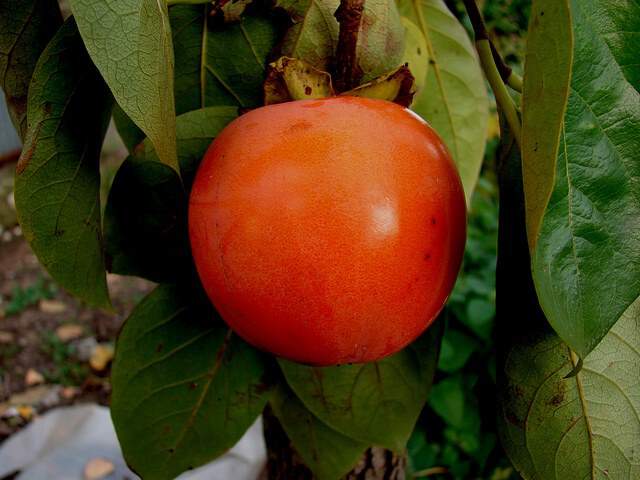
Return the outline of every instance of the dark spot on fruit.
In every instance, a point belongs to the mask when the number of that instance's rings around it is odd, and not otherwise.
[[[429,59],[429,63],[432,65],[435,65],[436,64],[435,60],[431,59]]]
[[[545,12],[544,14],[544,11],[541,11],[540,16],[544,16]]]
[[[432,217],[431,219],[431,223],[432,225],[436,225],[437,222],[435,217]]]
[[[421,49],[419,46],[417,49],[417,54],[420,55],[421,55]]]
[[[306,86],[305,89],[305,95],[310,96],[312,92],[312,88],[310,86]]]
[[[424,257],[424,261],[427,261],[431,259],[431,255],[428,251],[426,254],[425,252],[423,259]]]
[[[175,453],[175,449],[174,448],[170,448],[169,450],[168,448],[168,453],[172,454]]]
[[[161,352],[164,348],[164,344],[163,343],[159,343],[156,347],[156,351],[157,353]]]

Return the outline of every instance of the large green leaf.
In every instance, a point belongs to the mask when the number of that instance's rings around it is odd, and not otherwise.
[[[278,31],[273,20],[263,15],[245,15],[240,22],[224,24],[216,24],[210,21],[208,13],[210,5],[178,5],[171,8],[170,17],[174,33],[173,39],[176,53],[176,110],[179,114],[207,106],[232,105],[248,108],[262,105],[262,84],[266,75],[267,58],[278,39]]]
[[[541,305],[550,323],[563,340],[583,358],[592,350],[640,293],[640,164],[637,160],[640,149],[640,95],[628,81],[617,60],[616,49],[624,45],[608,41],[598,28],[609,18],[638,14],[638,9],[625,9],[626,2],[606,2],[595,0],[571,1],[571,18],[564,17],[565,23],[571,19],[574,37],[574,47],[570,90],[555,166],[555,178],[549,176],[552,192],[544,211],[531,254],[534,279]],[[528,205],[537,200],[526,189]],[[552,49],[554,44],[538,44],[537,48]],[[547,68],[546,64],[534,64],[526,68]],[[545,102],[562,102],[561,98],[545,98]],[[636,35],[636,44],[640,49],[640,35]],[[533,161],[532,157],[525,157],[524,162]],[[591,15],[597,6],[597,17]],[[539,79],[540,74],[527,73]]]
[[[310,412],[286,385],[279,385],[271,400],[273,411],[296,450],[309,468],[316,476],[318,480],[336,480],[344,477],[354,466],[368,447],[367,443],[359,442],[343,435],[322,422]]]
[[[578,360],[568,347],[553,333],[543,328],[540,334],[513,344],[504,366],[504,381],[500,383],[501,406],[499,418],[499,430],[506,450],[517,469],[526,479],[559,480],[574,478],[589,478],[636,479],[640,477],[640,370],[640,300],[633,304],[599,344],[585,359],[582,370],[574,378],[564,378],[575,366]]]
[[[523,124],[522,151],[527,230],[530,247],[534,249],[544,210],[552,192],[559,141],[569,93],[573,52],[573,32],[571,26],[569,0],[538,0],[533,2],[527,39],[527,46],[522,103],[522,120]]]
[[[276,6],[284,9],[291,17],[293,24],[286,33],[280,48],[281,55],[303,60],[319,70],[328,71],[333,60],[337,44],[339,26],[334,14],[339,4],[339,0],[277,0]]]
[[[430,63],[424,82],[424,87],[417,92],[411,108],[428,121],[443,139],[456,163],[463,184],[468,205],[477,181],[483,159],[489,114],[487,93],[484,78],[474,49],[465,30],[451,13],[443,0],[401,0],[399,4],[401,13],[418,26],[425,36],[428,58]]]
[[[305,406],[324,423],[342,434],[365,443],[383,446],[398,451],[403,450],[427,398],[436,368],[443,323],[439,321],[427,330],[418,340],[398,353],[379,361],[369,363],[328,367],[311,367],[284,360],[278,361],[289,385]]]
[[[640,69],[638,63],[638,37],[640,30],[640,3],[635,0],[592,0],[585,2],[580,2],[583,15],[588,18],[595,32],[604,40],[627,80],[636,90],[640,90]]]
[[[135,156],[129,157],[118,170],[109,194],[105,214],[106,254],[110,271],[121,274],[139,276],[158,282],[176,281],[193,273],[187,227],[188,192],[196,170],[212,140],[236,115],[237,107],[208,107],[183,114],[177,118],[177,136],[178,158],[183,180],[169,167],[157,161],[157,153],[147,139]]]
[[[171,31],[166,2],[154,0],[70,0],[71,8],[90,56],[109,86],[117,102],[131,119],[140,127],[156,146],[161,161],[177,171],[174,93],[174,63]]]
[[[126,322],[118,340],[112,376],[113,392],[111,403],[112,417],[125,458],[132,469],[145,479],[172,479],[184,471],[214,459],[236,443],[260,413],[268,399],[270,390],[265,378],[264,362],[260,354],[241,340],[217,319],[211,308],[194,300],[186,285],[181,288],[170,286],[160,286],[139,304]]]
[[[62,17],[56,0],[1,0],[0,5],[0,86],[5,94],[7,105],[13,122],[23,141],[26,134],[27,126],[27,106],[28,86],[39,56],[62,23]]]
[[[99,198],[99,156],[111,109],[112,100],[107,88],[87,54],[72,18],[67,21],[54,37],[42,54],[35,69],[29,90],[28,113],[28,130],[15,181],[15,198],[18,215],[25,237],[42,264],[59,284],[70,292],[94,306],[106,307],[110,305],[107,288],[103,254]]]
[[[579,359],[571,350],[550,328],[538,303],[531,274],[525,226],[524,199],[520,172],[521,164],[517,149],[511,148],[500,163],[500,231],[497,276],[497,305],[499,340],[499,359],[497,373],[499,400],[498,430],[506,451],[516,468],[526,480],[554,480],[582,478],[636,479],[640,473],[640,299],[631,306],[604,339],[584,360],[583,368],[573,377],[565,378],[578,365]]]
[[[241,21],[227,24],[213,22],[209,16],[210,5],[175,5],[169,9],[175,52],[175,80],[176,114],[181,115],[190,111],[210,106],[233,106],[252,108],[262,105],[262,85],[266,75],[266,66],[269,54],[279,40],[275,21],[264,14],[245,15]],[[135,124],[116,108],[114,116],[118,130],[131,153],[144,137]]]

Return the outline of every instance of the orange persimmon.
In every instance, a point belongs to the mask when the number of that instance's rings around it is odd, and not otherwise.
[[[388,101],[343,96],[317,100],[305,100],[267,106],[248,112],[229,124],[212,143],[198,170],[190,196],[189,233],[195,263],[204,288],[226,323],[247,342],[281,357],[315,365],[328,365],[376,360],[400,350],[422,333],[436,319],[453,287],[464,251],[466,223],[465,197],[456,167],[439,136],[414,113]]]

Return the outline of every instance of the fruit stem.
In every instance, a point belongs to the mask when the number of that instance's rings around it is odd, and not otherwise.
[[[489,38],[487,30],[475,0],[465,0],[463,1],[475,33],[475,43],[484,72],[494,93],[498,107],[502,110],[517,143],[520,148],[521,142],[521,123],[514,100],[507,90],[505,82],[509,83],[514,90],[521,91],[522,81],[504,62]]]

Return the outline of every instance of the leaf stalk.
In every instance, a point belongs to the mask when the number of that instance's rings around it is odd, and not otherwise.
[[[522,91],[522,80],[506,65],[489,38],[487,30],[475,0],[464,0],[464,4],[474,30],[476,47],[484,73],[494,93],[498,107],[502,110],[517,143],[521,148],[521,121],[514,101],[506,87],[507,83],[517,91]]]

